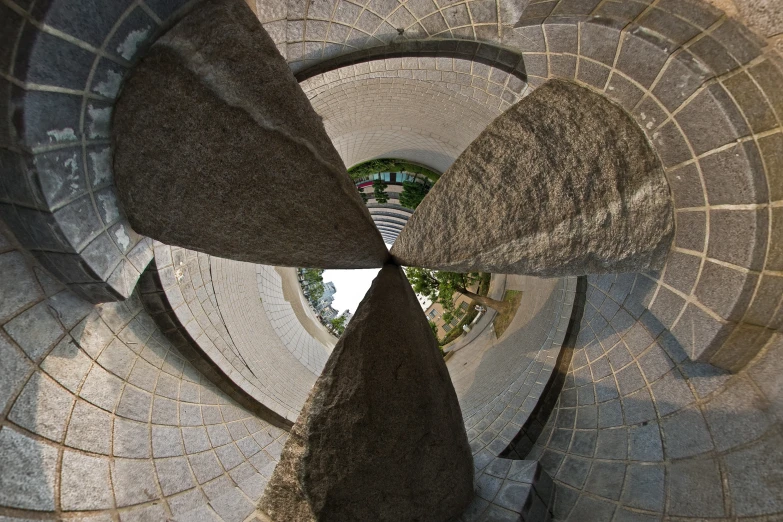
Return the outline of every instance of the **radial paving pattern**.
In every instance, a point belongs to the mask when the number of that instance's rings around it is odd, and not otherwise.
[[[14,520],[34,513],[52,520],[64,514],[94,516],[91,520],[240,520],[252,512],[274,467],[288,433],[244,410],[206,379],[159,331],[135,294],[124,302],[93,306],[76,296],[13,248],[6,235],[0,235],[0,265],[5,275],[2,284],[0,351],[0,406],[4,416],[0,432],[0,505],[0,520]]]
[[[510,491],[528,491],[543,521],[552,489],[545,478],[531,479],[536,459],[555,481],[554,519],[580,521],[778,519],[782,516],[783,330],[783,61],[771,46],[720,11],[699,0],[469,0],[453,2],[422,0],[257,0],[256,12],[297,76],[346,166],[377,157],[399,157],[443,171],[501,111],[551,78],[566,79],[598,92],[624,108],[646,133],[664,167],[676,209],[676,237],[665,267],[656,273],[589,276],[584,318],[562,392],[534,450],[514,463],[496,457],[524,423],[550,369],[568,313],[572,282],[558,281],[534,320],[495,342],[480,336],[451,359],[476,362],[477,371],[452,368],[477,466],[478,499],[462,519],[473,522],[486,508],[502,520],[518,518]],[[293,421],[323,365],[324,352],[301,332],[280,294],[271,268],[183,253],[184,271],[171,254],[154,252],[158,282],[151,270],[136,284],[153,256],[153,242],[134,233],[116,200],[109,145],[112,108],[123,79],[153,41],[198,1],[0,0],[0,219],[0,295],[0,520],[250,520]],[[386,241],[396,238],[407,211],[373,206],[369,209]]]
[[[779,334],[746,369],[734,375],[706,364],[690,362],[682,347],[641,304],[652,284],[645,275],[588,277],[587,304],[572,363],[556,409],[528,459],[538,459],[558,483],[555,516],[563,520],[660,520],[662,515],[673,517],[713,517],[724,519],[783,512],[781,433],[781,362],[783,358],[783,343]]]

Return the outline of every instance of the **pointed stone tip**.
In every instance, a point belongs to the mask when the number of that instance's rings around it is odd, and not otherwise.
[[[476,271],[549,277],[645,270],[659,264],[671,247],[674,227],[674,204],[663,169],[640,126],[620,107],[599,94],[569,81],[551,80],[496,118],[460,155],[411,216],[389,252],[399,265],[460,272]]]

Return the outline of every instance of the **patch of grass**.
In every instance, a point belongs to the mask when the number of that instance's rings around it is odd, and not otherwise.
[[[496,336],[499,339],[503,334],[516,314],[522,298],[522,292],[514,290],[507,290],[504,295],[503,301],[511,304],[511,306],[504,312],[497,315],[494,321],[494,325]]]
[[[486,296],[488,292],[492,273],[482,273],[479,277],[479,284],[478,289],[476,293],[481,296]]]

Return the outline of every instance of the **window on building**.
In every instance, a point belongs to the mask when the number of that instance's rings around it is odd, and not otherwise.
[[[429,320],[434,320],[437,315],[437,311],[433,309],[429,312],[428,316],[427,316]]]
[[[444,332],[448,333],[449,332],[452,330],[452,326],[449,324],[444,324],[443,327]]]
[[[455,312],[455,315],[459,317],[463,317],[467,311],[469,306],[467,302],[462,302],[459,306]]]

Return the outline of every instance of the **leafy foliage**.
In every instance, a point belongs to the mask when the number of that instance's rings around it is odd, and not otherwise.
[[[346,320],[345,316],[341,316],[331,320],[330,323],[335,331],[338,335],[342,335],[345,330],[345,320]]]
[[[324,271],[323,269],[315,269],[309,268],[303,270],[304,283],[307,287],[309,295],[309,299],[313,302],[316,302],[321,299],[325,290],[323,283],[323,279],[322,275]]]
[[[459,292],[467,295],[467,288],[479,279],[480,273],[473,273],[463,274],[454,272],[438,271],[415,267],[409,267],[404,269],[407,277],[413,288],[415,293],[427,297],[433,301],[438,303],[444,308],[443,320],[448,323],[453,318],[454,308],[454,293]]]
[[[430,187],[424,184],[413,181],[403,181],[403,191],[401,192],[399,201],[401,205],[411,209],[416,209],[429,191]]]
[[[429,321],[429,325],[436,339],[438,339],[438,326],[433,321]]]
[[[385,190],[389,185],[382,180],[378,179],[373,182],[373,186],[374,196],[378,204],[384,204],[388,202],[388,195]]]
[[[357,165],[347,170],[352,179],[364,177],[381,172],[399,172],[404,171],[424,176],[434,183],[439,179],[440,175],[431,169],[402,160],[396,159],[375,159]]]

